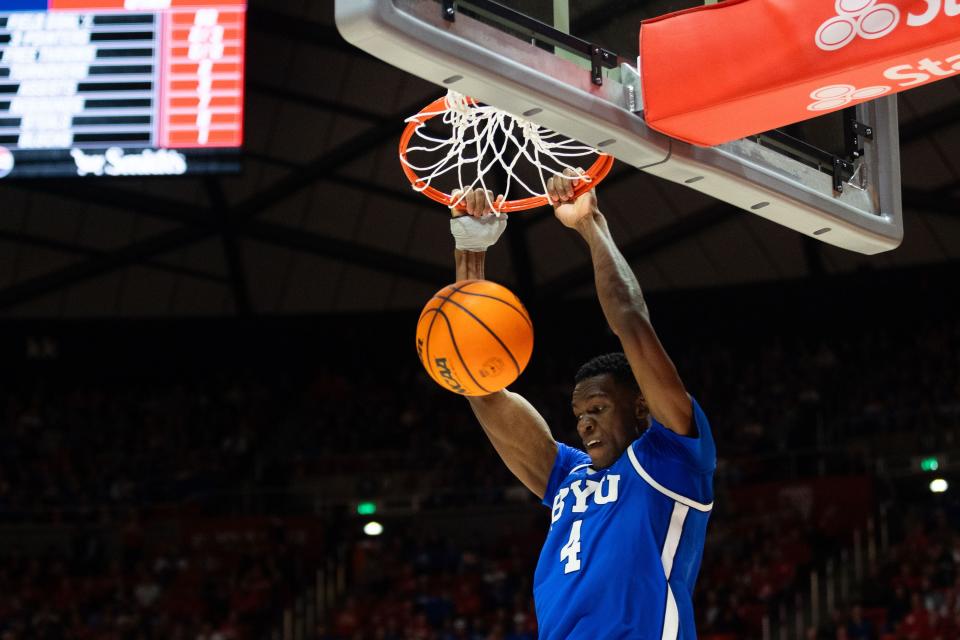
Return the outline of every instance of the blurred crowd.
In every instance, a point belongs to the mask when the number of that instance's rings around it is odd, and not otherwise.
[[[906,508],[899,514],[903,519],[901,541],[889,549],[877,567],[871,568],[863,584],[858,602],[847,612],[840,612],[833,637],[859,639],[950,640],[960,637],[960,508],[952,501],[947,501],[946,506],[926,509]]]
[[[297,589],[331,549],[346,550],[349,583],[344,598],[315,631],[323,640],[531,640],[537,636],[530,583],[545,525],[536,506],[500,464],[462,400],[438,388],[411,362],[377,369],[363,353],[336,366],[320,363],[288,370],[245,368],[159,377],[146,373],[57,376],[55,363],[41,373],[0,384],[0,607],[0,639],[55,638],[177,638],[219,640],[269,637]],[[840,543],[807,514],[788,508],[759,518],[725,508],[723,495],[739,486],[827,473],[873,473],[877,457],[951,448],[960,434],[960,321],[929,322],[910,334],[876,328],[821,336],[792,337],[770,333],[701,337],[669,345],[684,379],[713,422],[721,460],[717,476],[718,507],[713,517],[695,601],[703,638],[756,638],[763,614],[783,599],[821,556]],[[921,518],[863,592],[860,605],[833,613],[832,626],[810,631],[819,638],[959,638],[958,521],[944,516],[929,523]],[[358,499],[417,496],[416,508],[436,514],[464,509],[518,510],[517,524],[480,529],[461,542],[401,523],[378,540],[362,538],[349,511]],[[572,375],[584,354],[543,353],[516,387],[541,409],[559,439],[577,444],[569,404]],[[182,522],[251,514],[282,519],[269,532],[235,539],[156,531],[167,518]],[[323,515],[325,536],[307,546],[284,537],[283,518]],[[43,527],[74,531],[68,544],[48,544],[25,533]],[[611,347],[609,335],[585,348]]]
[[[269,637],[278,624],[278,614],[294,594],[295,585],[302,584],[305,567],[316,561],[317,550],[288,535],[282,522],[266,528],[242,527],[233,531],[199,532],[159,543],[147,528],[161,523],[142,523],[133,513],[128,520],[117,523],[120,540],[117,553],[112,553],[99,536],[78,531],[72,540],[74,548],[67,550],[50,549],[31,555],[6,555],[0,565],[0,638],[7,640],[51,640],[58,639],[99,640],[251,640]]]
[[[0,385],[0,523],[42,518],[98,520],[118,510],[187,501],[235,490],[287,489],[336,476],[354,476],[349,498],[373,494],[423,492],[440,501],[444,491],[468,488],[486,502],[505,498],[500,489],[516,484],[496,459],[462,400],[440,389],[421,372],[414,358],[383,373],[362,357],[337,367],[322,363],[298,372],[249,369],[156,380],[148,376],[40,377]],[[872,472],[869,460],[890,453],[951,448],[960,437],[960,321],[937,323],[907,336],[870,329],[851,336],[804,338],[731,336],[728,340],[688,341],[672,349],[685,381],[715,424],[721,461],[717,482],[724,486],[823,472],[824,462],[837,467],[827,472]],[[589,352],[562,357],[546,352],[516,386],[542,411],[559,440],[578,445],[569,403],[573,372]]]
[[[537,549],[544,534],[544,526],[531,525],[513,528],[487,540],[441,537],[436,532],[419,529],[395,532],[389,537],[357,541],[351,558],[353,581],[349,594],[331,618],[319,628],[320,640],[372,638],[387,640],[423,639],[448,640],[535,640],[536,622],[533,606],[531,584],[536,555],[530,551]]]

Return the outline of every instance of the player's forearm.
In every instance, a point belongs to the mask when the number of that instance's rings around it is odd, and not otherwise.
[[[482,251],[466,251],[457,249],[455,252],[456,276],[457,281],[472,279],[485,279],[484,273],[486,252]]]
[[[649,322],[648,309],[638,282],[634,273],[613,240],[605,219],[601,213],[597,212],[583,219],[577,226],[577,230],[588,244],[594,268],[596,287],[599,301],[609,325],[613,331],[619,335],[621,331],[635,324],[637,317]]]
[[[492,445],[510,471],[532,492],[539,497],[543,498],[556,455],[557,445],[543,419],[522,396],[505,390],[487,396],[468,398],[472,409]]]
[[[540,498],[544,495],[558,447],[542,417],[522,396],[503,390],[485,396],[467,397],[472,409],[493,446],[511,472],[526,486]],[[488,216],[476,220],[468,218],[453,221],[450,226],[458,245],[473,249],[455,249],[456,280],[484,279],[486,251],[475,248],[494,244],[506,224],[505,219]],[[489,213],[490,197],[483,197],[483,192],[472,192],[465,195],[470,215]],[[488,237],[488,242],[475,242],[484,236]]]

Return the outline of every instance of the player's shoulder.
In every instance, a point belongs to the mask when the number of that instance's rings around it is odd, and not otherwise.
[[[710,423],[704,411],[696,399],[691,396],[692,412],[691,418],[696,428],[696,435],[681,435],[669,429],[654,419],[648,429],[631,445],[636,455],[640,457],[642,462],[645,455],[660,461],[665,459],[674,461],[700,473],[712,473],[716,466],[716,449]]]
[[[567,475],[570,476],[574,476],[580,474],[584,474],[589,475],[591,471],[591,464],[589,460],[586,463],[580,464],[571,468]]]
[[[555,465],[564,475],[568,475],[577,471],[581,471],[590,466],[591,460],[588,454],[581,450],[571,446],[557,442],[558,450]]]
[[[548,481],[543,501],[545,505],[550,506],[554,496],[562,484],[566,482],[571,474],[585,472],[589,467],[591,460],[585,452],[565,444],[558,442],[556,457]]]

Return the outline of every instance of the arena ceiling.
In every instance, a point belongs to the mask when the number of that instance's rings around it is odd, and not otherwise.
[[[252,0],[249,17],[246,169],[242,175],[210,178],[71,180],[5,182],[0,187],[0,313],[9,317],[241,316],[386,310],[420,307],[430,293],[453,279],[447,212],[408,188],[395,156],[403,119],[440,94],[436,87],[384,64],[343,42],[333,25],[333,0]],[[867,266],[880,269],[957,260],[960,249],[960,80],[949,79],[900,96],[906,240],[898,250],[869,258],[822,245],[762,219],[620,164],[599,196],[616,236],[647,290],[707,287],[841,273]],[[543,211],[513,216],[505,239],[491,252],[488,276],[509,285],[529,301],[575,296],[589,290],[592,279],[585,247]],[[624,25],[677,8],[678,2],[642,0],[576,0],[573,29],[625,54]]]

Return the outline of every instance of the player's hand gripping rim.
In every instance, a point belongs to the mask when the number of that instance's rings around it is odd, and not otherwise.
[[[570,228],[576,228],[580,222],[589,216],[598,212],[597,196],[594,188],[582,193],[579,197],[575,197],[574,192],[575,188],[586,174],[582,168],[573,169],[568,167],[560,174],[556,174],[550,177],[547,182],[547,195],[554,209],[555,215],[561,223]]]
[[[499,240],[507,225],[507,215],[496,212],[495,205],[504,199],[502,195],[494,199],[492,191],[478,190],[456,191],[452,193],[451,220],[451,231],[458,250],[478,252],[485,251]],[[455,208],[462,202],[465,206],[466,211]]]
[[[466,215],[479,218],[491,214],[505,216],[507,214],[497,213],[497,207],[505,198],[501,195],[494,198],[493,191],[480,189],[468,189],[464,192],[458,189],[451,193],[451,204],[450,208],[451,214],[454,218]],[[461,204],[465,205],[465,210],[458,208]]]

